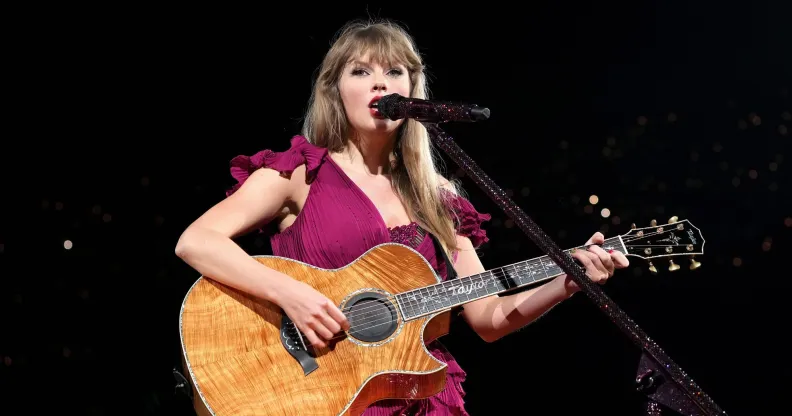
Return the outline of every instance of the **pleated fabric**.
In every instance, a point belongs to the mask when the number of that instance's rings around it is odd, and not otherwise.
[[[310,184],[309,194],[303,209],[293,224],[281,232],[271,233],[270,240],[274,255],[293,259],[322,268],[339,268],[347,265],[378,244],[393,242],[410,246],[423,256],[443,280],[447,278],[442,256],[437,255],[432,238],[415,223],[388,228],[375,206],[367,196],[328,155],[328,150],[309,143],[305,137],[297,135],[292,138],[290,149],[280,152],[265,149],[251,156],[239,155],[231,160],[231,174],[238,182],[226,192],[228,196],[236,191],[255,170],[262,168],[274,169],[284,175],[290,175],[299,165],[306,164],[306,176]],[[370,406],[365,412],[365,416],[415,415],[468,415],[463,406],[465,393],[462,387],[466,374],[446,348],[437,340],[426,346],[435,358],[448,364],[446,388],[431,398],[415,400],[382,400]],[[491,219],[490,215],[479,213],[467,199],[443,190],[447,207],[456,217],[457,234],[470,238],[475,248],[488,241],[485,230],[480,227],[482,223]]]

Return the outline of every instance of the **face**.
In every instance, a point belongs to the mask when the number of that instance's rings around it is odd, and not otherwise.
[[[340,79],[339,90],[347,116],[353,128],[358,132],[363,134],[382,133],[393,133],[400,126],[403,120],[394,121],[384,118],[374,109],[370,108],[370,104],[375,100],[383,96],[395,93],[406,97],[410,97],[410,80],[406,67],[399,65],[384,67],[376,63],[368,61],[367,57],[348,63]]]

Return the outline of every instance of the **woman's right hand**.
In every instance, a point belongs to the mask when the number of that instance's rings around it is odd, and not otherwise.
[[[350,326],[348,320],[336,305],[326,297],[306,283],[288,278],[278,292],[277,302],[287,315],[313,346],[324,348],[329,340],[333,338],[336,333],[348,330]]]

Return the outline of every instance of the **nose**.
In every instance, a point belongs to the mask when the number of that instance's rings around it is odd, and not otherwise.
[[[382,82],[378,82],[373,85],[372,90],[376,92],[379,91],[383,91],[383,92],[387,90],[386,84]]]

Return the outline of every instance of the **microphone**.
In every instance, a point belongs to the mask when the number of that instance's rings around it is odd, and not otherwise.
[[[369,106],[376,109],[381,115],[392,120],[397,120],[405,118],[411,118],[420,121],[436,123],[452,121],[465,122],[472,122],[489,119],[490,110],[476,105],[434,101],[403,97],[398,94],[389,94]]]

